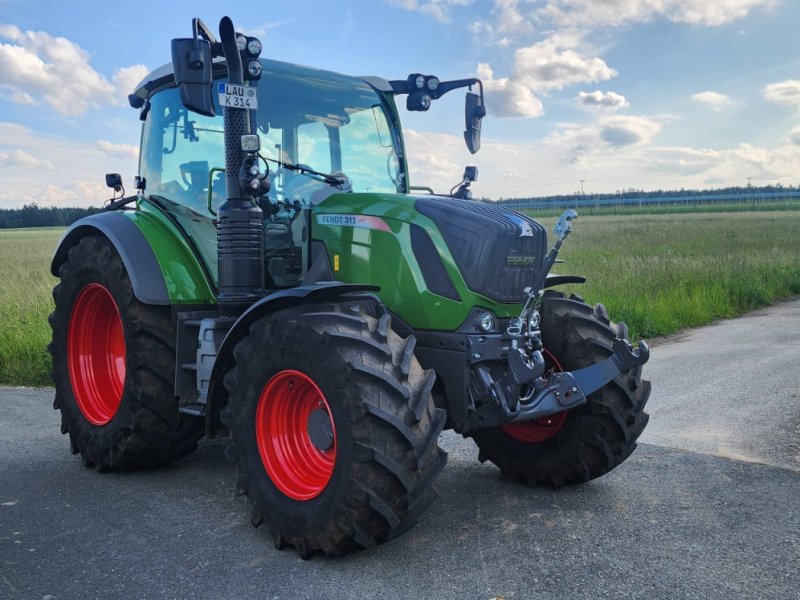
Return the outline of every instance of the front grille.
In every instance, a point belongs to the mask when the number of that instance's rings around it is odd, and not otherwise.
[[[441,231],[467,285],[471,290],[497,301],[507,303],[519,303],[525,300],[524,288],[532,284],[543,267],[547,244],[547,237],[544,228],[533,220],[517,212],[486,203],[431,196],[419,198],[415,204],[417,211],[433,220]]]

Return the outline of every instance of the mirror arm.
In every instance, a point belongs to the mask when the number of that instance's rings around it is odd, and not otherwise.
[[[211,44],[211,50],[212,58],[224,56],[223,46],[216,38],[212,32],[200,18],[193,18],[192,23],[193,36],[196,40],[199,37],[203,38]]]
[[[434,100],[439,98],[451,91],[456,89],[478,85],[482,101],[484,97],[483,85],[481,80],[477,78],[469,78],[456,80],[440,82],[435,91],[425,90]],[[392,89],[392,94],[397,95],[407,94],[417,91],[410,88],[407,80],[393,80],[388,82]]]

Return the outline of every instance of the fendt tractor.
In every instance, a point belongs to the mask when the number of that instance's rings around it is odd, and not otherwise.
[[[237,32],[227,16],[220,21],[219,41],[200,19],[193,19],[193,37],[172,40],[172,63],[152,72],[128,98],[143,123],[136,195],[126,196],[119,174],[105,176],[115,193],[104,211],[76,222],[62,237],[53,259],[55,309],[50,318],[55,402],[74,453],[100,471],[154,467],[189,455],[202,437],[229,436],[239,471],[236,492],[250,498],[253,525],[267,524],[276,547],[293,546],[303,559],[318,551],[330,557],[382,543],[411,528],[436,496],[435,482],[447,459],[437,440],[445,427],[474,440],[480,461],[490,460],[508,479],[557,487],[590,481],[616,467],[632,453],[649,417],[643,410],[651,389],[640,373],[650,354],[644,341],[632,348],[624,323],[612,323],[605,308],[553,290],[553,286],[586,281],[583,277],[549,273],[577,215],[568,209],[557,222],[552,249],[541,224],[500,204],[471,200],[472,166],[448,195],[411,185],[396,98],[405,95],[407,110],[424,111],[447,92],[466,87],[465,142],[472,154],[479,150],[484,103],[482,82],[475,78],[447,81],[416,72],[401,80],[351,76],[260,58],[261,41]]]

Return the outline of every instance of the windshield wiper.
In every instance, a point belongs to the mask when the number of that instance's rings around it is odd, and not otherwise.
[[[347,182],[346,176],[320,172],[303,165],[284,162],[277,159],[267,157],[259,153],[259,157],[266,162],[271,162],[291,171],[317,176],[314,178],[327,184],[338,188]]]

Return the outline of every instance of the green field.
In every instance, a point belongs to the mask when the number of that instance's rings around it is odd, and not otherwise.
[[[734,315],[800,292],[800,211],[779,212],[647,215],[631,216],[583,216],[576,221],[575,230],[562,249],[563,264],[556,266],[556,272],[586,275],[589,283],[570,288],[584,296],[588,302],[605,302],[613,318],[628,322],[632,337],[654,337]],[[47,317],[52,309],[51,290],[56,280],[49,273],[49,261],[62,230],[0,230],[0,379],[0,384],[25,385],[49,385],[49,359],[46,350],[50,335]],[[550,229],[554,218],[542,220]]]
[[[50,385],[50,361],[46,348],[50,338],[50,329],[47,318],[53,307],[51,292],[57,280],[49,273],[49,264],[55,247],[63,232],[62,228],[0,230],[0,309],[0,383],[16,385]]]

